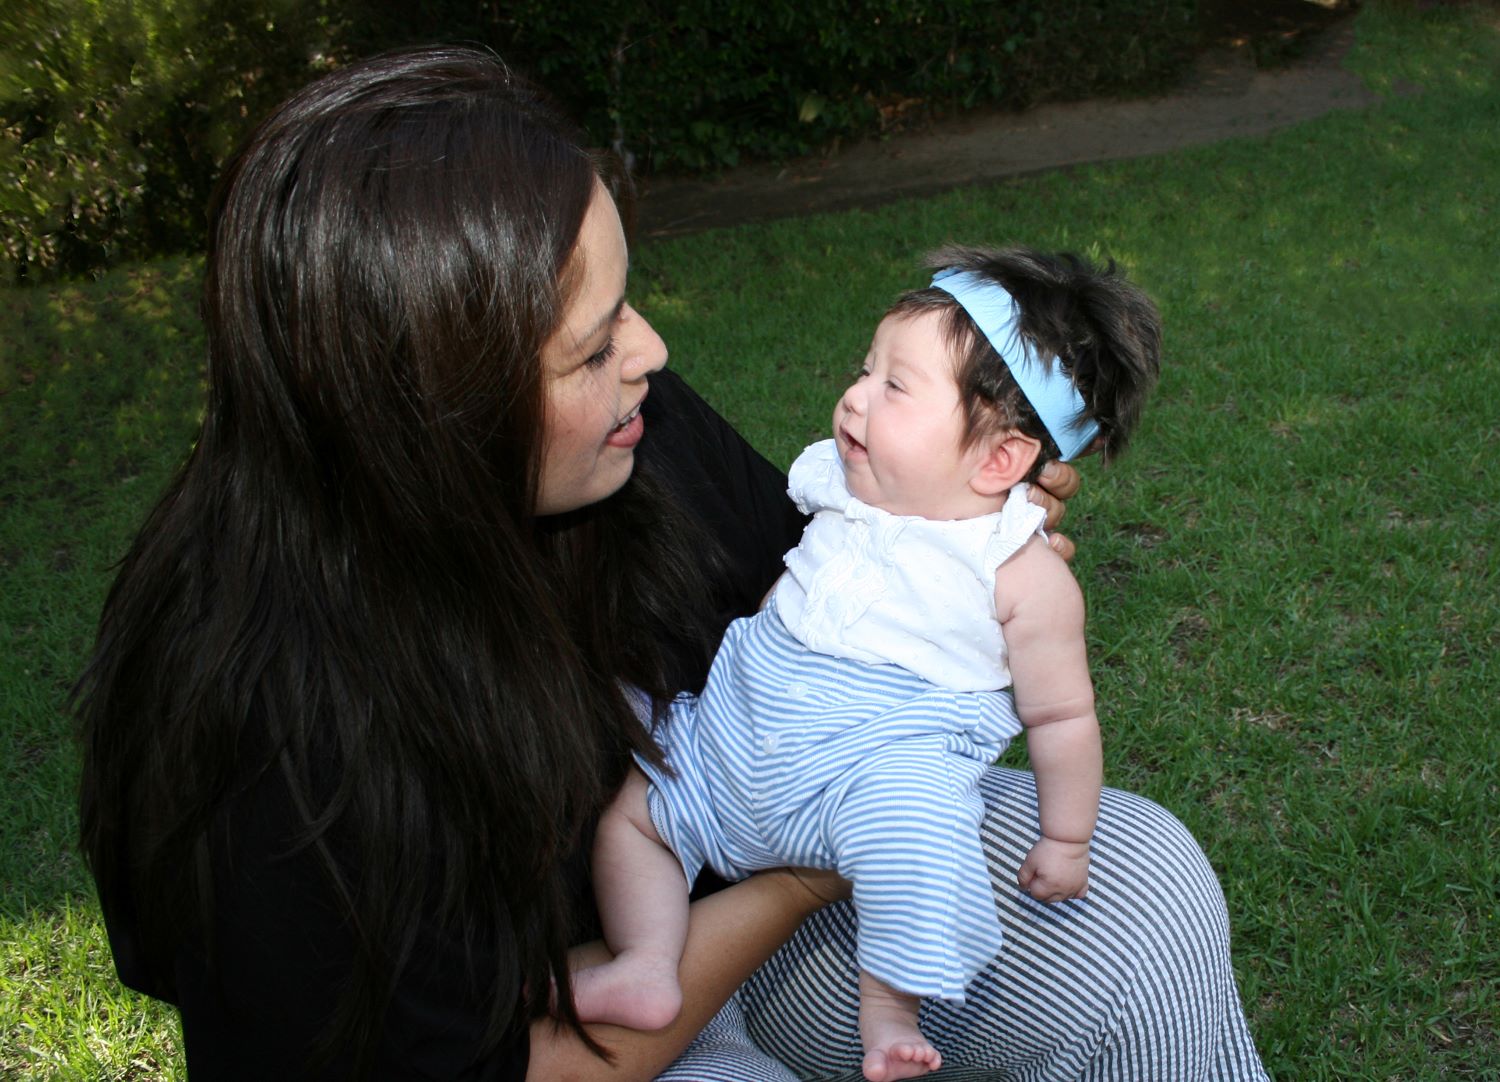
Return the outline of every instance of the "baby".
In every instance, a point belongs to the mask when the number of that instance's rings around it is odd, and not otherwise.
[[[1124,448],[1159,368],[1160,323],[1152,302],[1114,270],[1023,249],[954,248],[934,253],[932,286],[903,295],[880,322],[861,372],[833,409],[833,437],[806,449],[789,471],[790,494],[812,519],[762,611],[729,627],[701,697],[674,701],[656,733],[671,773],[642,762],[600,821],[594,856],[595,885],[612,962],[575,975],[575,1002],[580,1018],[648,1029],[668,1025],[681,1007],[676,972],[687,929],[688,887],[705,864],[729,880],[777,865],[833,868],[851,882],[858,921],[863,1071],[872,1082],[913,1077],[938,1069],[942,1057],[917,1028],[919,996],[962,1001],[969,981],[1001,948],[1001,931],[979,833],[978,779],[1014,736],[1024,731],[1039,798],[1039,837],[1018,871],[1019,887],[1048,903],[1085,896],[1101,779],[1100,740],[1085,652],[1083,595],[1064,562],[1044,541],[1042,509],[1027,500],[1027,484],[1051,458],[1069,459],[1097,445],[1108,463]]]

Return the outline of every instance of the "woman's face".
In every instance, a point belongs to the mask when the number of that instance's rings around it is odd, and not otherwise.
[[[651,325],[625,301],[628,254],[618,213],[608,192],[598,183],[564,274],[572,289],[561,323],[541,349],[546,400],[545,441],[537,514],[548,515],[573,510],[606,498],[624,485],[634,467],[634,450],[645,430],[640,408],[647,394],[647,376],[665,366],[668,350]]]

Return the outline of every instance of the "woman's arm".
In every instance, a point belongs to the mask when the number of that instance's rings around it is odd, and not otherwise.
[[[601,1025],[587,1027],[589,1034],[614,1055],[612,1063],[600,1059],[570,1030],[549,1021],[536,1022],[531,1028],[528,1079],[549,1082],[604,1080],[615,1082],[652,1079],[670,1064],[754,970],[790,937],[804,919],[825,904],[823,882],[810,885],[805,873],[781,869],[761,873],[692,904],[687,942],[678,972],[685,1003],[677,1019],[664,1030],[646,1032]],[[595,964],[607,958],[607,948],[596,942],[574,950],[574,965]]]

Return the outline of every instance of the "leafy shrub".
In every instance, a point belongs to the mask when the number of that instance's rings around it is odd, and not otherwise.
[[[27,0],[0,13],[0,250],[16,279],[86,271],[125,258],[197,248],[202,243],[204,207],[219,166],[251,122],[322,68],[389,47],[439,39],[485,44],[540,79],[582,122],[595,138],[645,170],[697,171],[808,152],[836,138],[882,131],[914,111],[918,116],[986,103],[1022,106],[1049,99],[1160,86],[1176,74],[1195,45],[1197,0],[679,0],[513,0],[509,3],[439,0],[400,6],[372,0]]]
[[[76,273],[121,259],[201,245],[204,207],[219,166],[249,122],[308,76],[329,22],[320,5],[287,0],[29,0],[0,14],[0,251],[21,279],[54,272]]]
[[[988,103],[1025,107],[1042,100],[1162,86],[1179,73],[1196,43],[1197,0],[898,0],[767,2],[763,0],[686,0],[668,5],[611,0],[578,3],[525,0],[509,6],[508,40],[497,42],[504,54],[518,59],[570,105],[597,137],[639,157],[649,169],[699,170],[734,164],[742,157],[773,158],[809,151],[835,137],[875,132],[915,105],[927,113]]]

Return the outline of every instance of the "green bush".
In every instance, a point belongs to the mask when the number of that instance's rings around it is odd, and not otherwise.
[[[320,4],[283,0],[31,0],[0,15],[0,250],[18,278],[80,272],[119,260],[200,246],[204,208],[219,165],[252,119],[305,79],[327,37],[327,18]]]
[[[538,78],[582,121],[596,143],[608,143],[643,170],[699,170],[808,152],[834,139],[882,131],[915,109],[918,115],[987,103],[1022,106],[1046,99],[1160,86],[1178,72],[1195,44],[1197,0],[870,0],[685,0],[671,4],[633,0],[516,0],[508,5],[441,0],[401,8],[373,0],[30,0],[0,13],[0,252],[18,280],[82,272],[123,259],[198,248],[202,243],[203,211],[220,164],[251,123],[293,88],[328,66],[394,46],[437,40],[474,42],[492,48]]]
[[[596,137],[636,156],[649,170],[699,170],[735,164],[743,157],[772,158],[810,151],[836,137],[880,131],[914,106],[927,113],[986,103],[1023,106],[1050,99],[1162,86],[1180,73],[1196,42],[1197,0],[866,0],[815,0],[769,4],[759,0],[702,0],[654,5],[605,0],[584,4],[529,0],[513,5],[501,51],[525,64],[583,120]]]

